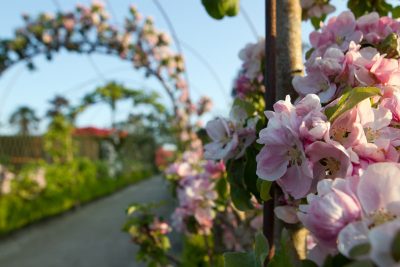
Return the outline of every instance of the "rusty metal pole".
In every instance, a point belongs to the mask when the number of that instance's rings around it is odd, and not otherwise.
[[[266,22],[265,37],[265,69],[264,82],[266,90],[265,95],[266,110],[272,110],[275,102],[277,93],[276,82],[276,39],[277,35],[276,26],[276,0],[265,0],[265,18]],[[270,245],[270,252],[265,265],[265,267],[267,263],[273,256],[275,251],[274,242],[274,185],[271,186],[271,193],[272,199],[264,202],[263,209],[263,231]]]

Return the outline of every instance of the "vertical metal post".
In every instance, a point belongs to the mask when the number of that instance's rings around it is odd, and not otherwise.
[[[265,76],[264,81],[266,89],[265,98],[267,111],[273,109],[273,105],[276,101],[276,90],[277,92],[276,83],[276,46],[277,30],[276,20],[277,22],[276,13],[276,0],[265,0],[266,12],[265,17],[266,15],[265,44],[265,56]]]
[[[266,22],[265,37],[265,67],[264,82],[266,90],[265,95],[266,110],[272,110],[274,104],[276,100],[277,91],[276,84],[276,37],[277,33],[276,28],[276,0],[265,0],[265,18]],[[271,186],[271,193],[272,199],[263,203],[263,231],[269,243],[270,249],[269,255],[266,261],[265,266],[266,266],[268,262],[273,256],[275,251],[274,242],[274,196],[275,198],[274,189],[274,185]]]

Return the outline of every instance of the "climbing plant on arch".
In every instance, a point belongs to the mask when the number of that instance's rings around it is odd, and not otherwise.
[[[90,6],[78,5],[75,10],[68,12],[59,12],[55,15],[48,13],[42,13],[35,17],[25,14],[23,17],[25,24],[16,30],[12,39],[0,39],[0,75],[9,68],[20,62],[24,62],[29,69],[35,69],[34,57],[44,55],[49,61],[61,50],[82,54],[92,54],[97,53],[109,55],[131,62],[134,68],[143,72],[146,77],[157,80],[168,96],[172,104],[174,114],[176,119],[175,123],[180,133],[191,132],[190,117],[195,114],[201,115],[209,102],[208,98],[203,98],[198,106],[193,103],[190,97],[188,85],[184,78],[185,66],[183,55],[174,52],[170,47],[171,43],[169,36],[165,33],[155,28],[152,18],[142,16],[134,6],[129,7],[129,16],[125,18],[124,23],[118,27],[113,26],[110,22],[109,16],[101,3],[95,2]]]

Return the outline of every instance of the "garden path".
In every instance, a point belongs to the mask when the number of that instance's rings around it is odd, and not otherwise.
[[[166,182],[160,177],[154,177],[129,187],[115,194],[84,206],[81,208],[45,222],[28,227],[5,239],[0,241],[0,267],[140,267],[144,265],[135,262],[135,256],[136,248],[130,241],[129,235],[120,230],[125,221],[126,217],[124,212],[126,207],[133,202],[153,202],[163,200],[172,203],[171,199]],[[159,210],[161,214],[168,215],[171,211],[173,204],[169,204]]]

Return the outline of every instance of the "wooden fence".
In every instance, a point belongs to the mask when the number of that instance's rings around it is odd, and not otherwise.
[[[0,162],[3,161],[18,165],[40,160],[48,160],[49,157],[46,154],[44,150],[43,136],[0,136]],[[100,140],[92,137],[86,137],[74,137],[74,141],[76,149],[75,153],[77,156],[84,157],[94,160],[100,159]]]

